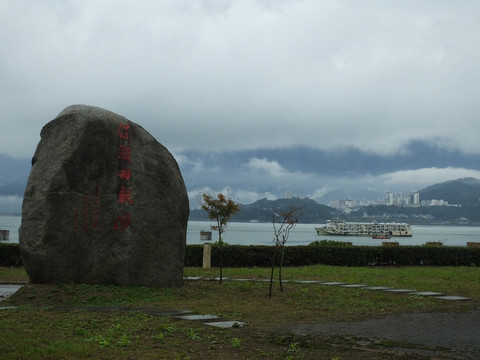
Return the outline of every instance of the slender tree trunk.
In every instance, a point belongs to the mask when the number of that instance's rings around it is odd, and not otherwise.
[[[280,291],[283,292],[282,275],[282,269],[284,258],[285,248],[285,244],[281,245],[281,257],[279,267],[279,277]]]
[[[269,292],[269,298],[273,297],[272,296],[272,290],[274,273],[276,256],[278,246],[277,242],[275,245],[274,252],[272,259],[272,266],[270,279]]]
[[[223,241],[221,237],[221,231],[219,231],[219,268],[220,274],[219,283],[222,284],[223,276]]]
[[[220,276],[219,283],[222,284],[223,276],[223,253],[222,246],[221,244],[219,248],[220,252],[220,267],[219,272],[220,270]]]

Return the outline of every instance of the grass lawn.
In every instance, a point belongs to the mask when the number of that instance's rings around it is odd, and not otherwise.
[[[472,297],[468,302],[447,302],[432,298],[312,284],[285,283],[283,293],[275,283],[273,298],[268,298],[268,283],[225,281],[221,284],[215,281],[186,281],[182,288],[121,287],[108,285],[42,284],[28,284],[0,305],[19,307],[0,311],[0,359],[283,359],[287,360],[300,359],[354,360],[363,359],[428,359],[420,355],[404,354],[380,347],[360,347],[350,339],[336,336],[295,337],[287,332],[287,327],[298,324],[348,320],[358,320],[385,315],[410,312],[463,311],[478,308],[480,303],[480,267],[454,267],[348,268],[318,265],[283,269],[284,280],[314,280],[333,281],[441,292],[448,294]],[[204,325],[200,322],[155,315],[155,310],[188,310],[198,314],[214,314],[226,319],[247,322],[245,327],[220,329]],[[269,268],[225,268],[224,277],[260,279],[269,278]],[[24,281],[28,279],[23,268],[0,268],[0,281]],[[185,268],[185,276],[218,277],[218,269]]]

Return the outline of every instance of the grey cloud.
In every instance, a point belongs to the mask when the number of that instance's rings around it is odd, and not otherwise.
[[[2,116],[8,124],[0,136],[0,152],[25,157],[33,151],[41,126],[66,106],[75,103],[89,103],[118,112],[140,123],[163,143],[173,149],[233,150],[303,145],[326,149],[348,144],[371,152],[387,154],[401,150],[403,144],[412,139],[446,138],[449,144],[467,152],[480,153],[480,145],[477,140],[479,104],[476,98],[480,85],[479,73],[480,48],[474,45],[480,36],[479,7],[476,2],[451,3],[442,1],[402,2],[402,7],[392,3],[341,1],[288,1],[276,2],[247,0],[231,2],[122,1],[109,5],[98,1],[64,2],[7,1],[2,3],[0,34],[6,56],[0,60],[1,102]]]
[[[286,188],[299,195],[317,196],[339,188],[376,187],[381,191],[393,186],[415,186],[411,179],[428,179],[432,168],[447,169],[442,175],[457,176],[476,168],[480,147],[478,140],[480,105],[477,98],[480,91],[480,3],[473,1],[452,2],[439,0],[390,2],[381,1],[255,0],[231,1],[213,0],[195,1],[117,1],[113,3],[92,0],[47,2],[5,0],[0,4],[0,42],[3,46],[0,61],[0,110],[2,121],[0,152],[21,159],[30,159],[39,140],[40,128],[68,105],[82,103],[103,107],[123,115],[140,124],[175,154],[184,174],[190,191],[207,188],[216,191],[228,186],[246,198],[280,196]],[[411,143],[416,141],[436,145],[438,161],[419,161],[408,155]],[[338,166],[332,166],[327,157],[346,150],[346,156],[337,156]],[[297,158],[286,156],[299,147],[303,155]],[[229,154],[229,161],[213,154]],[[279,149],[279,156],[272,156],[271,149]],[[401,167],[389,158],[403,162]],[[319,149],[326,151],[317,159]],[[352,149],[363,153],[360,157]]]

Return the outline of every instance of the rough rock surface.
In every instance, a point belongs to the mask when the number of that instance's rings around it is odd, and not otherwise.
[[[19,239],[22,258],[27,272],[33,283],[78,283],[159,286],[178,286],[182,284],[187,224],[189,208],[185,186],[176,161],[168,150],[139,125],[110,111],[85,105],[74,105],[68,107],[42,129],[41,138],[33,158],[31,171],[25,192],[22,210],[22,222],[19,232]]]

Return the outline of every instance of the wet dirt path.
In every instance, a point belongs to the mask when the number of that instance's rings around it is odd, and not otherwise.
[[[480,309],[466,312],[430,313],[392,315],[358,322],[341,322],[318,324],[304,324],[293,327],[287,330],[295,335],[339,335],[378,340],[386,340],[394,342],[416,344],[432,349],[444,349],[444,353],[452,358],[475,360],[480,359]]]

